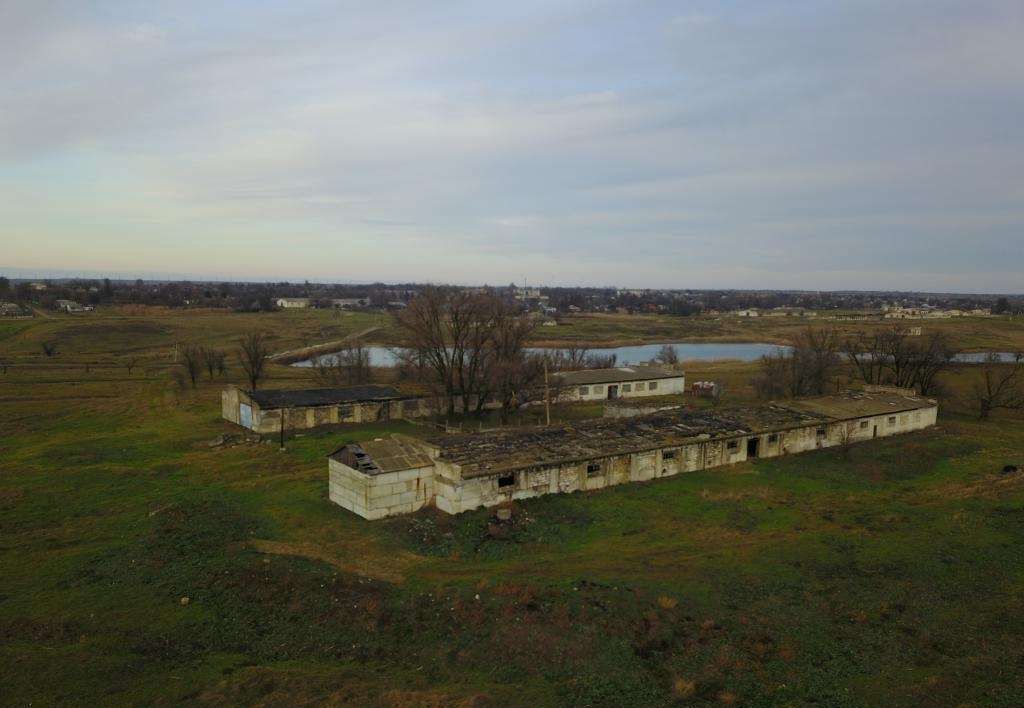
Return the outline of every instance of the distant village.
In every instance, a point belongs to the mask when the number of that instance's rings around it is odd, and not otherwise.
[[[730,316],[747,318],[780,317],[845,319],[863,316],[910,320],[1016,314],[1024,314],[1024,296],[1010,296],[925,293],[781,291],[549,287],[511,284],[503,286],[467,287],[468,291],[492,291],[542,319],[542,326],[557,326],[559,317],[583,313],[644,314]],[[266,283],[64,279],[34,280],[0,278],[0,317],[32,317],[36,309],[84,315],[100,305],[143,305],[176,308],[218,308],[249,312],[308,309],[377,310],[400,310],[423,289],[419,284],[376,284]]]

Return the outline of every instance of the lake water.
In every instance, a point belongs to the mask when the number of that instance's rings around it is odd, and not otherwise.
[[[726,360],[755,361],[765,354],[772,353],[785,348],[778,345],[762,343],[674,343],[670,345],[676,350],[680,360]],[[592,348],[587,351],[603,355],[616,354],[618,365],[645,363],[654,360],[664,343],[631,346]],[[386,367],[395,365],[396,359],[390,347],[368,346],[371,366]],[[295,366],[312,367],[312,359],[294,364]],[[538,352],[549,351],[544,348],[533,348],[529,351]]]
[[[758,360],[762,355],[789,349],[783,346],[765,343],[671,343],[681,361],[737,360],[746,362]],[[657,355],[664,343],[601,348],[593,347],[589,351],[600,355],[616,354],[616,365],[637,364],[652,361]],[[395,366],[396,360],[391,348],[382,346],[368,346],[371,365],[377,367]],[[988,355],[984,351],[960,354],[956,360],[965,363],[980,363]],[[294,366],[309,367],[313,364],[312,360],[296,362]],[[1000,354],[1004,361],[1012,361],[1014,355],[1005,352]],[[529,351],[538,352],[549,351],[544,348],[533,348]]]

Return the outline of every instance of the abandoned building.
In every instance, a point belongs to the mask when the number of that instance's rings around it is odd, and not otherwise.
[[[429,505],[451,514],[545,494],[598,489],[627,482],[642,481],[736,463],[755,458],[770,457],[847,444],[924,429],[936,423],[936,400],[891,392],[851,392],[842,395],[796,400],[751,407],[715,410],[674,409],[634,418],[597,419],[567,426],[449,436],[423,441],[399,435],[343,446],[329,456],[329,499],[364,518],[373,519],[408,513]]]
[[[405,399],[397,390],[389,386],[364,385],[341,388],[295,389],[274,389],[249,391],[231,385],[222,392],[222,414],[225,419],[262,434],[272,434],[282,430],[282,422],[285,430],[306,429],[335,424],[386,421],[422,415],[420,399]]]
[[[586,401],[677,394],[685,393],[685,377],[683,372],[664,367],[647,365],[637,365],[603,369],[591,369],[558,373],[553,376],[563,390],[558,395],[560,401]]]
[[[222,416],[227,420],[262,434],[278,433],[282,428],[281,411],[285,411],[283,425],[284,430],[307,429],[343,423],[360,423],[419,418],[444,411],[446,406],[443,397],[402,394],[391,386],[367,385],[337,388],[297,389],[248,391],[232,385],[222,391]],[[563,383],[551,394],[554,402],[565,402],[665,395],[683,392],[684,378],[682,373],[649,366],[575,371],[558,375]],[[497,400],[486,399],[484,409],[493,409],[501,406]],[[457,412],[462,410],[463,400],[458,396],[455,402]],[[477,399],[471,398],[470,405],[475,407]]]

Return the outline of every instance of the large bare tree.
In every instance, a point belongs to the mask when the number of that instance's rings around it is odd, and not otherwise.
[[[543,363],[539,358],[528,355],[526,345],[533,332],[533,321],[516,306],[492,293],[479,293],[441,288],[428,288],[416,297],[396,317],[404,335],[405,347],[398,355],[410,377],[426,371],[445,399],[449,415],[455,413],[457,400],[465,412],[481,413],[489,399],[498,400],[504,415],[525,402],[542,373]]]
[[[1011,362],[1005,362],[999,354],[989,353],[981,365],[981,381],[974,386],[973,398],[978,407],[980,420],[988,420],[992,411],[999,409],[1024,409],[1024,353],[1017,352]]]
[[[182,363],[193,388],[195,388],[203,367],[203,363],[205,351],[203,347],[195,344],[188,344],[181,348],[181,353]]]
[[[840,362],[838,337],[834,329],[818,329],[808,328],[799,334],[794,340],[789,351],[780,350],[773,354],[763,355],[760,364],[760,371],[752,382],[757,393],[763,398],[780,398],[827,394],[835,388],[833,382]]]
[[[938,389],[938,376],[955,362],[959,352],[951,343],[947,335],[937,332],[932,333],[925,337],[911,335],[906,328],[897,326],[890,329],[878,330],[870,334],[862,332],[847,338],[843,343],[843,352],[863,381],[868,384],[889,384],[904,388],[913,388],[923,395],[933,395]]]
[[[258,332],[252,332],[245,335],[238,340],[238,355],[239,363],[245,375],[251,390],[256,390],[260,382],[265,378],[267,357],[270,353],[266,334]]]

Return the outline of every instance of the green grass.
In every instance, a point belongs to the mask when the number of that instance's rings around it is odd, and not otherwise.
[[[177,392],[163,369],[129,375],[120,365],[83,370],[83,360],[117,360],[124,333],[71,338],[57,365],[35,355],[21,337],[37,336],[34,325],[10,336],[17,365],[0,382],[0,703],[15,705],[285,705],[414,706],[469,705],[1018,706],[1024,704],[1024,478],[1000,473],[1004,464],[1024,462],[1024,419],[1004,414],[983,425],[947,405],[937,430],[853,446],[847,459],[840,451],[816,452],[593,492],[550,496],[517,504],[514,526],[502,539],[490,535],[486,509],[452,517],[431,511],[379,522],[363,521],[327,501],[325,455],[340,444],[393,431],[424,434],[419,426],[358,426],[291,437],[282,453],[274,442],[210,448],[208,441],[235,429],[219,419],[219,382]],[[161,327],[199,332],[210,341],[227,341],[246,323],[188,322],[175,316]],[[741,399],[751,367],[703,365],[734,380],[729,393]],[[151,353],[165,347],[162,330],[149,330],[136,344]],[[969,369],[947,377],[955,393],[970,388]],[[583,408],[559,410],[565,418],[595,414]]]

